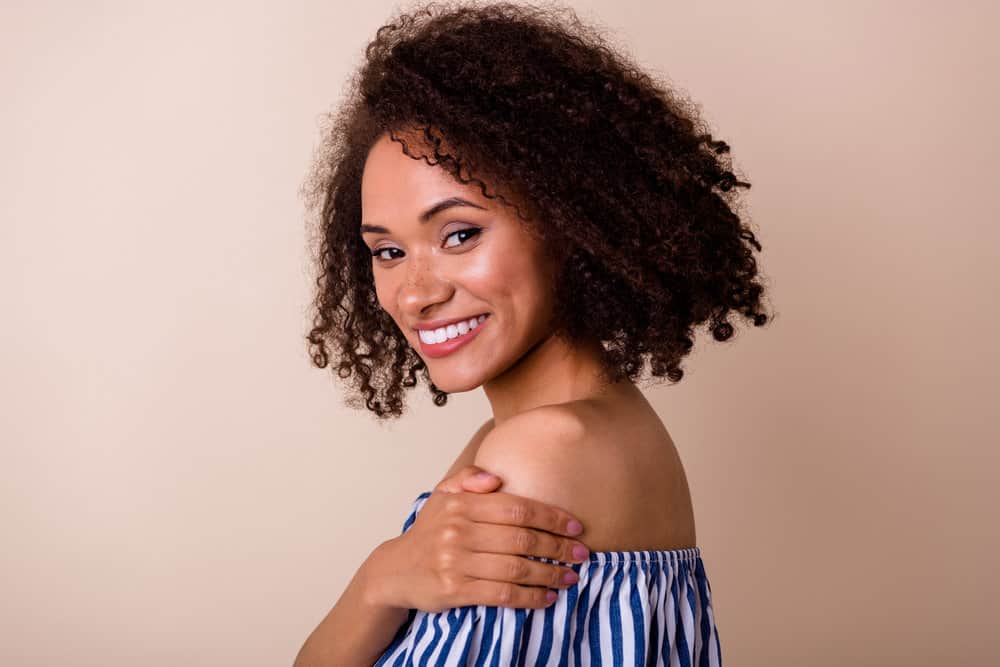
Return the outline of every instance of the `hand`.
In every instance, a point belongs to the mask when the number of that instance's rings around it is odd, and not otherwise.
[[[528,555],[568,562],[583,562],[590,555],[573,556],[573,548],[583,544],[566,536],[581,533],[569,531],[568,524],[576,519],[565,510],[524,497],[493,491],[501,481],[498,477],[484,479],[475,477],[482,469],[469,465],[439,484],[425,502],[407,532],[380,545],[369,572],[374,581],[373,596],[378,604],[433,612],[469,605],[483,605],[519,608],[545,608],[553,602],[545,598],[549,588],[567,588],[577,581],[564,581],[566,573],[577,574],[567,567],[523,558]]]

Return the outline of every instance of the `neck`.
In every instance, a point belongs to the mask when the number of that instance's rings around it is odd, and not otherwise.
[[[614,385],[609,385],[600,375],[600,355],[603,350],[599,343],[573,345],[556,336],[547,336],[532,348],[516,363],[500,375],[483,384],[483,388],[492,408],[494,421],[496,425],[517,414],[536,407],[591,398],[611,390],[636,390],[627,378]]]

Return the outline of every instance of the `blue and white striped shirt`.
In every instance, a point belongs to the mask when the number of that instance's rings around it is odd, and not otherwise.
[[[721,650],[711,603],[711,592],[698,547],[668,551],[615,551],[591,552],[588,563],[567,563],[550,559],[530,557],[545,562],[558,562],[573,569],[581,577],[577,583],[560,591],[555,603],[543,609],[520,609],[482,605],[461,607],[434,613],[413,610],[375,666],[469,665],[494,667],[513,665],[554,666],[569,665],[594,665],[676,667],[720,667]],[[408,530],[431,491],[419,494],[401,532]]]

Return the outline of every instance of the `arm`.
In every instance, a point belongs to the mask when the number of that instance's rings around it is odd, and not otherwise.
[[[377,546],[355,574],[338,601],[323,620],[309,636],[297,655],[293,667],[351,667],[356,666],[371,667],[389,644],[408,615],[409,610],[378,604],[373,586],[376,581],[372,575],[378,568],[387,551],[392,548],[395,540],[389,540]]]
[[[384,651],[408,616],[409,609],[381,605],[377,601],[377,591],[372,588],[379,578],[373,574],[386,560],[386,552],[392,549],[395,540],[390,540],[378,546],[358,570],[336,604],[308,638],[300,651],[292,667],[317,667],[359,665],[370,667]],[[472,464],[481,441],[493,426],[493,418],[480,427],[452,465],[442,482],[454,476],[463,468]]]

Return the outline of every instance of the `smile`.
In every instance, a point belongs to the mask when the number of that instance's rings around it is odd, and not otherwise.
[[[433,330],[418,330],[421,349],[428,357],[437,358],[450,354],[475,338],[485,322],[490,317],[489,313]]]

